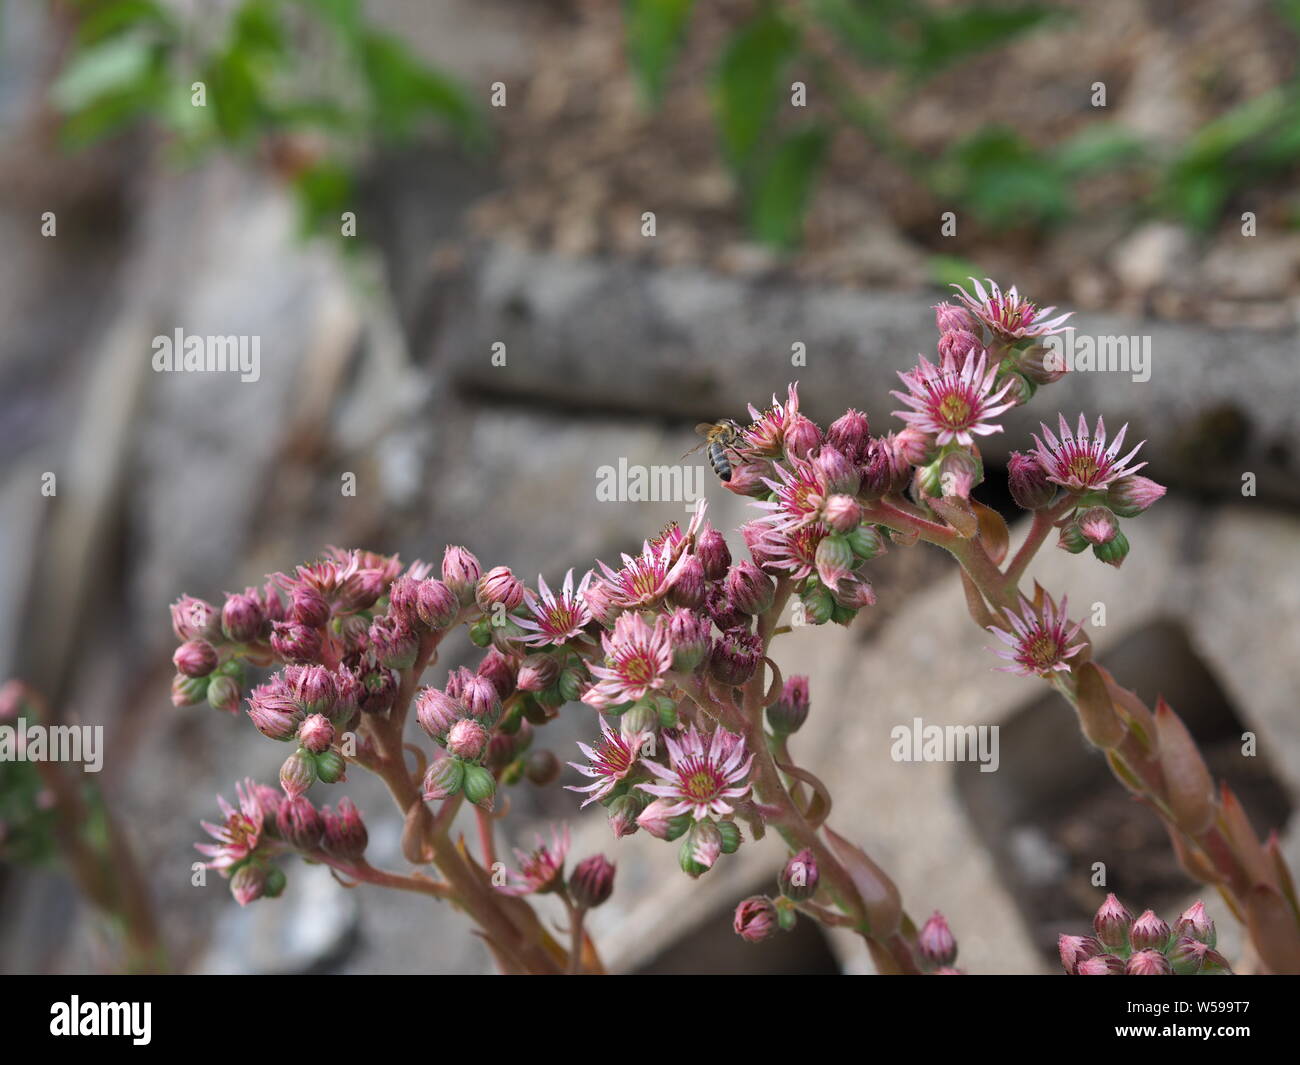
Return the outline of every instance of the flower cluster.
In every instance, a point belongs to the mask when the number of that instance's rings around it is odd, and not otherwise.
[[[1217,932],[1202,903],[1198,901],[1181,915],[1172,927],[1149,909],[1135,919],[1114,894],[1109,894],[1094,916],[1094,936],[1060,935],[1058,944],[1061,961],[1066,973],[1073,975],[1215,975],[1232,974],[1227,962],[1215,949]]]

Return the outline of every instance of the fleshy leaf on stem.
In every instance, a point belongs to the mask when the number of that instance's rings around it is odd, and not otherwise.
[[[1169,807],[1180,828],[1192,835],[1199,835],[1210,828],[1216,816],[1215,790],[1210,774],[1190,733],[1182,722],[1161,696],[1157,702],[1155,721],[1159,760],[1165,776]]]
[[[1081,728],[1089,742],[1100,749],[1114,749],[1122,743],[1128,732],[1116,711],[1097,665],[1087,661],[1074,669],[1077,688],[1076,706]]]
[[[1246,922],[1253,942],[1261,958],[1274,974],[1300,974],[1300,939],[1296,934],[1296,919],[1289,903],[1275,888],[1264,884],[1255,884],[1244,898]]]
[[[827,825],[823,830],[837,857],[848,873],[860,897],[867,919],[867,930],[872,938],[885,941],[899,930],[902,917],[901,898],[896,885],[862,849],[837,834]]]
[[[978,521],[978,537],[994,565],[999,566],[1006,559],[1010,544],[1010,533],[1006,522],[998,512],[977,501],[971,500],[970,504]]]

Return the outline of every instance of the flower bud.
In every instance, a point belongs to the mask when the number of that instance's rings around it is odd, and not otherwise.
[[[283,741],[291,739],[297,734],[298,728],[305,715],[300,707],[286,691],[282,685],[273,681],[256,687],[249,695],[247,714],[259,732],[272,739]]]
[[[884,552],[887,546],[884,538],[877,526],[869,525],[859,525],[845,535],[853,554],[858,558],[864,560],[871,560]]]
[[[837,605],[850,611],[855,612],[865,607],[874,605],[877,600],[876,594],[869,582],[855,575],[841,580],[838,587],[832,590],[832,596]]]
[[[790,857],[777,879],[782,895],[796,902],[812,899],[819,887],[819,869],[813,852],[807,848]]]
[[[642,811],[644,804],[638,793],[628,793],[614,799],[607,805],[608,821],[616,839],[633,834],[639,830],[638,818]]]
[[[524,600],[524,585],[507,566],[497,566],[485,574],[479,579],[476,590],[476,602],[482,610],[490,613],[495,604],[502,604],[507,611],[515,610]]]
[[[481,659],[475,671],[479,676],[487,678],[493,685],[499,697],[504,700],[516,690],[516,669],[509,658],[493,646]]]
[[[773,581],[749,561],[743,560],[733,567],[726,578],[725,585],[729,603],[734,609],[749,615],[760,614],[771,606],[774,599],[775,592]]]
[[[325,827],[322,817],[309,800],[303,796],[291,796],[281,804],[277,817],[277,827],[281,838],[291,846],[301,851],[310,852],[317,850],[321,843]]]
[[[849,535],[861,526],[862,518],[862,507],[853,497],[843,494],[830,496],[822,503],[821,520],[835,533]]]
[[[979,462],[967,451],[950,451],[942,457],[939,463],[939,489],[944,498],[954,497],[962,499],[969,499],[971,490],[982,481],[982,474]]]
[[[423,800],[434,801],[445,799],[460,793],[465,779],[465,765],[453,757],[443,757],[432,762],[426,772],[423,782]]]
[[[369,631],[370,646],[380,664],[390,669],[403,670],[413,665],[419,649],[419,641],[415,633],[401,621],[394,617],[378,617],[372,622]]]
[[[706,580],[720,580],[725,577],[731,565],[731,555],[724,536],[716,529],[708,528],[697,539],[695,553],[702,563]]]
[[[454,755],[466,761],[477,761],[485,751],[489,738],[487,730],[477,721],[470,717],[454,722],[447,735],[447,749]]]
[[[1094,544],[1093,553],[1096,558],[1118,569],[1121,567],[1130,550],[1130,544],[1123,532],[1117,529],[1112,539],[1104,544]]]
[[[291,593],[289,612],[291,619],[300,625],[310,629],[318,629],[328,622],[330,615],[330,607],[319,591],[309,585],[296,585]]]
[[[1036,455],[1012,450],[1008,460],[1008,488],[1016,504],[1027,511],[1041,509],[1049,506],[1057,493],[1057,486],[1047,479],[1047,474]]]
[[[450,627],[455,621],[459,613],[460,603],[457,595],[445,581],[429,578],[419,582],[416,592],[415,607],[419,620],[432,631],[443,631]]]
[[[277,866],[271,866],[266,869],[266,877],[263,890],[263,897],[271,899],[278,898],[283,892],[287,883],[287,878],[283,871]]]
[[[174,706],[179,707],[196,705],[206,698],[209,682],[207,678],[198,678],[190,677],[178,672],[173,678],[171,689],[171,701]]]
[[[214,607],[204,600],[185,595],[171,605],[170,610],[173,630],[178,640],[184,642],[201,639],[211,641],[219,639],[221,635],[220,619]]]
[[[337,600],[341,613],[353,613],[368,610],[386,593],[388,581],[384,573],[376,569],[363,569],[356,572],[344,582],[337,594]]]
[[[696,554],[686,556],[682,559],[669,587],[669,600],[673,606],[695,608],[704,604],[706,592],[706,581],[703,562]]]
[[[818,543],[814,558],[819,579],[829,589],[835,589],[841,580],[848,577],[857,562],[847,536],[833,534],[825,537]]]
[[[1118,525],[1114,515],[1110,510],[1102,506],[1093,506],[1084,511],[1076,520],[1083,538],[1093,545],[1103,545],[1112,541],[1119,531]]]
[[[1118,516],[1126,518],[1136,517],[1165,495],[1166,488],[1150,479],[1139,475],[1128,475],[1117,480],[1107,489],[1106,498],[1107,504]]]
[[[829,426],[826,433],[826,444],[836,449],[855,465],[860,467],[867,458],[870,441],[868,417],[855,409],[850,409]]]
[[[312,755],[316,769],[317,777],[322,783],[332,784],[345,779],[347,762],[339,751],[332,749],[328,749]]]
[[[417,628],[421,623],[417,608],[418,587],[421,582],[408,574],[395,579],[389,590],[388,617],[397,621],[411,629]]]
[[[1058,540],[1058,546],[1072,554],[1078,554],[1087,549],[1089,545],[1078,523],[1073,521],[1061,528]]]
[[[245,594],[236,594],[228,597],[222,609],[221,620],[222,631],[229,640],[238,643],[246,643],[254,640],[260,635],[265,618],[260,603],[252,596]]]
[[[207,640],[198,639],[188,641],[177,648],[173,656],[173,663],[181,674],[194,678],[206,677],[216,669],[219,663],[219,657],[215,648]]]
[[[1125,965],[1124,960],[1113,954],[1101,954],[1085,959],[1079,962],[1075,970],[1075,975],[1123,975]]]
[[[602,855],[593,855],[578,863],[570,877],[568,887],[573,902],[581,909],[591,909],[599,906],[609,898],[613,890],[615,871],[615,866]]]
[[[1077,967],[1081,962],[1104,953],[1105,947],[1094,937],[1059,935],[1058,940],[1058,948],[1062,964],[1066,972],[1072,975],[1077,974]]]
[[[280,781],[285,794],[291,798],[302,796],[318,778],[315,760],[307,751],[299,748],[285,760],[280,771]]]
[[[322,646],[321,634],[317,628],[309,627],[297,622],[273,622],[270,640],[273,650],[281,657],[290,662],[308,663],[319,659]]]
[[[450,545],[445,548],[441,569],[442,580],[457,598],[461,605],[468,605],[474,601],[476,587],[480,577],[481,569],[477,558],[463,547]]]
[[[759,636],[740,629],[729,629],[713,642],[709,660],[709,671],[719,682],[735,687],[741,686],[753,676],[763,656],[763,643]]]
[[[934,966],[950,966],[957,956],[957,944],[945,919],[940,912],[936,910],[919,932],[917,942],[921,955]]]
[[[943,332],[937,343],[938,354],[946,361],[955,361],[959,367],[972,352],[977,356],[984,349],[981,340],[973,331],[957,329]]]
[[[685,608],[678,608],[669,617],[668,634],[673,656],[672,667],[675,672],[690,673],[707,657],[711,642],[711,625],[709,620]]]
[[[1173,975],[1173,970],[1170,962],[1160,951],[1152,949],[1143,949],[1135,952],[1128,958],[1124,971],[1126,975]]]
[[[806,721],[810,709],[809,678],[805,675],[793,675],[785,679],[780,697],[766,711],[768,722],[774,733],[779,737],[788,736],[798,731]]]
[[[821,583],[817,583],[811,587],[806,588],[800,594],[799,600],[804,620],[807,624],[816,625],[825,624],[831,620],[835,607],[835,603],[829,591]]]
[[[783,443],[786,454],[792,457],[806,459],[821,442],[821,431],[812,421],[802,414],[796,413],[787,423],[783,432]]]
[[[285,667],[281,675],[288,694],[305,714],[329,714],[338,696],[338,676],[321,665],[291,665]]]
[[[328,718],[320,714],[313,714],[305,718],[298,730],[298,737],[302,746],[312,753],[317,754],[329,749],[335,740],[335,730]]]
[[[494,685],[485,677],[472,675],[465,680],[460,697],[467,713],[478,720],[487,728],[495,727],[502,713],[502,703]]]
[[[744,840],[740,826],[733,820],[717,822],[721,845],[721,853],[725,855],[733,854],[737,852]]]
[[[690,818],[683,816],[674,816],[667,813],[672,804],[662,799],[656,799],[643,807],[637,818],[636,824],[656,838],[670,841],[676,839],[690,827]]]
[[[256,862],[245,862],[231,875],[230,886],[231,894],[241,907],[263,897],[267,878],[266,868]]]
[[[1181,915],[1175,923],[1172,934],[1177,937],[1190,937],[1212,947],[1216,946],[1217,938],[1214,922],[1210,919],[1202,902],[1198,900]]]
[[[328,709],[323,711],[337,728],[346,728],[351,722],[353,717],[359,710],[362,688],[361,682],[355,673],[346,666],[340,666],[337,672],[333,674],[336,688],[336,694],[333,703]]]
[[[774,903],[765,896],[753,896],[742,901],[736,908],[733,921],[734,931],[748,942],[755,943],[769,938],[777,928],[777,912]]]
[[[368,833],[360,814],[350,798],[344,797],[339,801],[336,813],[326,808],[322,813],[324,824],[323,849],[332,856],[343,861],[354,862],[362,857],[368,844]]]
[[[418,725],[429,735],[436,740],[443,740],[458,720],[465,716],[464,706],[438,688],[423,688],[416,695],[416,713]]]
[[[861,481],[860,469],[844,453],[827,444],[819,449],[818,453],[811,461],[812,470],[819,486],[825,495],[844,494],[856,497]]]
[[[207,686],[206,696],[210,705],[215,709],[233,713],[238,711],[242,694],[239,682],[233,677],[226,675],[217,675],[212,677]]]
[[[530,753],[524,764],[524,774],[529,781],[536,786],[543,787],[553,784],[559,777],[562,767],[559,760],[551,750],[539,749]]]
[[[1169,925],[1160,918],[1151,910],[1147,910],[1135,920],[1130,933],[1131,946],[1134,951],[1148,949],[1163,951],[1168,944],[1171,933]]]
[[[973,333],[978,331],[979,327],[970,313],[966,308],[946,301],[934,305],[936,323],[938,330],[942,333],[960,330]]]
[[[493,808],[496,789],[496,782],[492,773],[483,767],[475,765],[465,765],[463,789],[467,800],[489,811]]]
[[[1036,344],[1019,352],[1015,357],[1016,366],[1020,373],[1036,386],[1052,384],[1064,377],[1068,370],[1063,351],[1059,347],[1040,344]]]
[[[521,663],[517,679],[517,686],[521,691],[538,692],[549,687],[558,680],[560,670],[558,662],[554,657],[540,652],[526,656]]]
[[[1129,931],[1133,923],[1133,918],[1130,912],[1122,905],[1114,894],[1110,892],[1094,917],[1093,925],[1098,940],[1106,947],[1115,950],[1125,950],[1129,944]]]
[[[366,669],[360,678],[361,693],[359,699],[359,707],[364,714],[377,715],[386,713],[392,706],[396,697],[398,686],[397,674],[391,669],[379,667]]]

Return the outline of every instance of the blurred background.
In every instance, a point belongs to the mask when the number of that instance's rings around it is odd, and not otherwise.
[[[170,705],[170,602],[184,592],[214,600],[338,544],[435,560],[454,542],[531,580],[615,558],[684,513],[683,502],[598,502],[599,466],[677,463],[698,420],[737,416],[798,378],[806,411],[825,423],[853,404],[886,429],[896,371],[934,348],[933,311],[948,283],[975,274],[1070,310],[1080,333],[1149,343],[1151,379],[1108,373],[1070,375],[989,441],[983,500],[1015,520],[999,466],[1041,418],[1083,410],[1132,427],[1169,497],[1129,533],[1135,549],[1123,573],[1050,549],[1032,575],[1107,615],[1093,637],[1121,681],[1176,705],[1263,831],[1286,831],[1300,780],[1300,650],[1298,298],[1300,102],[1296,0],[986,0],[711,0],[4,0],[0,9],[0,670],[44,695],[52,719],[106,727],[105,769],[59,798],[29,764],[0,763],[0,968],[9,973],[122,969],[122,918],[80,901],[68,855],[107,856],[128,845],[142,874],[128,902],[172,970],[196,972],[488,972],[490,960],[459,916],[426,900],[341,891],[319,867],[292,866],[284,898],[239,910],[220,881],[191,886],[197,825],[244,775],[271,781],[284,754],[236,716]],[[1083,745],[1066,707],[989,668],[950,569],[924,546],[874,562],[879,603],[847,630],[796,632],[780,650],[783,669],[811,673],[814,714],[794,753],[832,786],[836,823],[898,879],[913,917],[945,911],[972,972],[1051,972],[1056,932],[1080,930],[1101,898],[1094,862],[1129,905],[1171,913],[1195,896],[1154,817],[1133,806]],[[619,862],[619,891],[594,922],[612,968],[664,972],[865,972],[858,948],[808,926],[754,947],[730,933],[730,908],[769,884],[783,856],[767,840],[694,885],[644,833],[616,845],[600,813],[578,818],[571,793],[523,784],[510,793],[517,843],[554,818],[573,818],[576,856],[600,849]],[[912,721],[1002,724],[1002,769],[890,762],[889,728]],[[152,371],[153,337],[186,334],[260,337],[260,377]],[[399,865],[399,818],[380,789],[359,778],[342,785],[367,815],[375,864]],[[573,705],[537,738],[568,761],[595,721]],[[750,515],[710,480],[711,516],[726,531]],[[471,658],[468,641],[450,647],[430,679]],[[1260,737],[1257,757],[1240,757],[1245,730]]]

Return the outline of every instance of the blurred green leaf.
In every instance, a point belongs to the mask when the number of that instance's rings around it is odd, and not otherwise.
[[[661,99],[669,70],[678,52],[695,0],[625,0],[626,46],[634,69],[647,100],[657,102]]]
[[[930,276],[934,284],[946,289],[953,284],[968,284],[969,278],[982,276],[983,272],[971,261],[961,257],[948,255],[934,255],[929,257],[927,265]]]
[[[813,185],[824,158],[829,138],[825,128],[815,126],[795,132],[785,137],[767,160],[755,182],[750,201],[751,228],[760,240],[779,247],[788,247],[797,242]]]
[[[347,207],[353,193],[353,177],[343,165],[331,160],[324,160],[302,171],[294,180],[299,209],[299,222],[302,232],[307,235],[319,235],[326,233],[340,234],[340,215]],[[355,242],[344,240],[346,246]]]
[[[96,100],[109,94],[131,92],[150,78],[156,55],[155,43],[142,35],[123,35],[111,38],[82,49],[74,56],[55,81],[50,92],[51,101],[61,111],[74,112],[87,107]]]
[[[881,0],[869,3],[862,0],[814,0],[813,13],[868,65],[888,66],[901,64],[911,52],[912,46],[905,40],[897,36],[902,20],[907,16],[908,2],[897,0]]]
[[[917,30],[919,41],[907,61],[914,78],[924,78],[980,52],[992,51],[1007,44],[1013,39],[1039,26],[1061,13],[1051,8],[1029,4],[1010,6],[975,4],[929,12],[918,8]]]
[[[420,120],[431,115],[445,121],[470,142],[481,142],[487,133],[481,114],[460,85],[446,75],[422,64],[396,39],[381,33],[366,32],[359,39],[361,65],[371,91],[374,117],[381,131],[393,137],[408,137]]]
[[[121,32],[148,26],[170,33],[176,27],[172,15],[155,0],[113,0],[94,4],[85,13],[77,27],[76,40],[83,45],[94,43]]]
[[[952,198],[963,208],[969,210],[983,223],[994,226],[1011,227],[1054,222],[1065,216],[1069,208],[1068,185],[1064,175],[1048,158],[1037,152],[1008,127],[988,126],[954,147],[944,157],[937,172],[936,183],[938,193]]]
[[[798,43],[798,31],[769,7],[740,28],[731,38],[724,52],[719,70],[716,97],[720,130],[726,155],[735,168],[744,169],[751,160],[774,114],[782,89],[780,78],[782,69],[794,53]]]
[[[1095,123],[1087,127],[1055,149],[1056,164],[1065,175],[1072,178],[1124,165],[1142,157],[1146,146],[1135,134],[1114,123]]]

